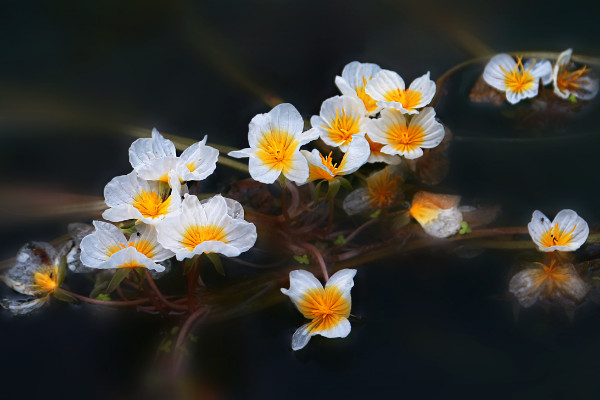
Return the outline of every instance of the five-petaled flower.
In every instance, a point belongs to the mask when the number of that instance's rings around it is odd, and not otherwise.
[[[83,238],[80,245],[81,253],[81,261],[86,267],[101,269],[126,268],[145,268],[159,272],[164,271],[165,267],[157,263],[167,260],[175,254],[158,243],[156,229],[150,225],[139,224],[136,231],[127,239],[120,229],[109,223],[98,221],[94,221],[95,232]]]
[[[554,89],[554,93],[561,98],[566,99],[573,95],[578,98],[584,100],[589,100],[596,96],[598,92],[599,84],[598,80],[590,76],[590,69],[585,66],[578,69],[571,69],[572,63],[571,61],[572,49],[568,49],[560,54],[553,68],[552,74],[552,78]]]
[[[538,92],[539,82],[541,79],[544,86],[552,81],[552,68],[551,63],[547,60],[527,60],[524,64],[521,56],[517,58],[516,62],[513,57],[507,54],[498,54],[491,59],[486,66],[483,73],[483,77],[486,83],[500,91],[506,92],[506,97],[509,103],[514,104],[518,103],[520,100],[537,96]]]
[[[588,236],[589,232],[588,224],[573,210],[566,209],[559,212],[552,222],[541,212],[537,210],[533,213],[532,219],[528,226],[529,233],[539,250],[544,252],[559,251],[575,251],[585,242]]]
[[[366,110],[363,103],[355,97],[347,96],[336,96],[323,101],[319,116],[314,115],[311,119],[312,128],[309,132],[313,131],[318,133],[321,139],[328,145],[334,147],[339,147],[342,151],[346,151],[351,142],[354,135],[359,135],[364,136],[369,128],[371,121],[367,116]]]
[[[427,234],[440,238],[444,238],[455,234],[460,230],[463,219],[462,214],[458,207],[460,200],[460,196],[430,193],[431,192],[420,191],[415,194],[409,211],[411,216],[420,224]]]
[[[354,172],[367,162],[370,154],[369,144],[365,138],[359,135],[355,135],[352,140],[347,150],[339,164],[334,164],[331,151],[328,156],[324,157],[319,151],[315,149],[311,152],[304,150],[301,151],[308,162],[309,168],[309,174],[308,181],[312,181],[321,179],[329,181],[334,180],[337,176],[346,175]]]
[[[392,155],[401,155],[408,159],[420,158],[423,154],[423,148],[433,148],[439,145],[443,140],[445,133],[443,125],[435,120],[435,112],[433,108],[427,107],[418,114],[408,120],[402,112],[394,109],[384,109],[381,113],[381,118],[373,121],[370,133],[370,138],[375,142],[382,144],[381,152]]]
[[[256,115],[249,124],[249,141],[250,147],[245,149],[228,153],[229,156],[237,158],[249,157],[249,171],[252,178],[257,181],[264,183],[273,183],[282,174],[288,179],[299,184],[305,183],[308,177],[308,166],[306,160],[299,152],[300,146],[318,138],[318,132],[314,130],[303,132],[304,122],[296,108],[289,103],[276,105],[269,113]]]
[[[375,100],[365,92],[367,83],[382,69],[378,65],[370,63],[362,63],[354,61],[345,66],[342,72],[342,76],[336,76],[335,83],[338,88],[343,95],[356,97],[362,101],[367,111],[368,115],[375,115],[380,109]]]
[[[299,350],[306,346],[312,336],[319,335],[330,338],[344,338],[350,333],[351,327],[348,319],[351,309],[351,302],[350,291],[354,284],[353,279],[356,273],[356,269],[343,269],[331,276],[324,288],[320,282],[309,272],[302,270],[297,270],[290,272],[290,289],[281,288],[281,292],[289,297],[302,314],[311,321],[297,329],[293,335],[291,346],[293,350]]]
[[[430,78],[429,72],[414,80],[407,90],[404,80],[395,72],[387,70],[382,70],[376,74],[374,78],[367,83],[366,89],[366,93],[376,100],[378,106],[385,108],[392,108],[408,114],[417,114],[419,109],[428,105],[434,97],[436,90],[436,85]]]
[[[159,241],[164,247],[173,251],[178,261],[206,253],[218,253],[228,257],[235,257],[251,248],[256,241],[257,237],[255,225],[243,219],[244,215],[241,205],[236,201],[217,195],[203,203],[195,196],[186,194],[182,204],[182,213],[166,218],[157,228]]]
[[[591,287],[583,281],[572,264],[561,264],[556,260],[551,260],[548,266],[538,262],[534,267],[525,269],[519,272],[512,277],[509,283],[509,290],[517,299],[522,306],[527,308],[533,305],[539,299],[550,301],[556,301],[564,305],[574,306],[580,303],[586,296]]]

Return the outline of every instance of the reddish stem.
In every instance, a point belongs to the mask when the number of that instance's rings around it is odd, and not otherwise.
[[[321,269],[324,278],[326,282],[329,280],[329,277],[326,265],[322,255],[318,248],[317,248],[313,245],[309,243],[303,243],[302,246],[314,256]]]
[[[108,306],[135,306],[146,303],[151,301],[147,298],[134,300],[122,301],[109,301],[94,299],[81,295],[74,293],[63,288],[57,288],[56,290],[64,293],[68,295],[76,298],[82,301],[92,304]]]
[[[150,274],[149,270],[146,269],[145,272],[146,276],[146,280],[149,286],[156,295],[161,302],[170,308],[176,310],[188,310],[187,306],[180,305],[172,302],[165,298],[161,291],[159,290]]]

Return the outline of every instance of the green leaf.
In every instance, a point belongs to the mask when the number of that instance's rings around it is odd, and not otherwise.
[[[461,224],[461,229],[459,230],[459,234],[463,235],[464,234],[471,233],[472,231],[473,230],[469,227],[467,222],[466,221],[462,221]]]
[[[200,256],[201,255],[195,255],[194,257],[185,259],[184,266],[184,274],[188,274],[196,264],[197,261]]]
[[[158,349],[158,350],[166,353],[170,353],[171,351],[172,344],[172,340],[167,340],[161,344]]]
[[[573,103],[577,103],[577,99],[575,95],[573,94],[571,94],[568,98],[567,100]]]
[[[381,209],[379,209],[374,212],[370,214],[370,218],[374,219],[378,218],[381,213]]]
[[[52,296],[58,300],[63,302],[74,303],[78,303],[78,300],[74,297],[58,289],[53,292]]]
[[[340,182],[343,187],[349,190],[352,190],[352,186],[350,182],[346,178],[342,177],[337,177],[336,179]]]
[[[326,196],[329,201],[333,201],[333,200],[339,191],[341,184],[340,180],[338,179],[334,179],[330,181],[329,180],[328,191]]]
[[[211,261],[214,266],[216,271],[223,276],[226,276],[225,270],[224,270],[221,259],[218,254],[214,253],[206,253],[207,258]]]
[[[103,293],[101,293],[94,297],[98,300],[107,301],[111,301],[111,299],[110,295]]]
[[[118,224],[118,226],[122,233],[127,234],[125,235],[130,235],[136,232],[137,231],[135,223],[135,220],[131,221],[125,222],[124,223]]]
[[[57,284],[59,286],[63,283],[64,279],[65,279],[67,266],[66,256],[62,256],[60,260],[58,267]]]
[[[112,278],[109,284],[108,285],[106,292],[107,294],[112,293],[129,274],[131,272],[130,268],[118,268]]]
[[[309,260],[307,254],[303,254],[305,255],[294,255],[293,257],[297,262],[301,264],[307,265],[309,264]]]
[[[334,241],[334,244],[337,245],[343,245],[347,243],[347,241],[343,235],[339,235]]]
[[[325,181],[321,180],[316,184],[315,191],[315,199],[319,199],[320,197],[320,190],[324,182]]]
[[[288,181],[284,174],[280,174],[278,178],[278,183],[279,183],[281,188],[285,187]]]

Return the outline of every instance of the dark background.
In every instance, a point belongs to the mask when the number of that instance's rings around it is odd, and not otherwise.
[[[333,79],[349,61],[373,62],[398,72],[409,81],[429,70],[434,79],[459,62],[491,52],[535,50],[561,51],[571,46],[576,53],[598,56],[600,32],[597,2],[368,1],[264,1],[174,2],[154,1],[74,1],[0,2],[0,210],[1,257],[12,257],[26,240],[49,240],[64,233],[68,220],[33,218],[29,207],[52,200],[54,191],[101,197],[103,186],[114,176],[129,172],[127,149],[133,139],[110,127],[120,123],[199,139],[207,133],[211,142],[244,148],[247,142],[247,124],[255,114],[269,111],[265,102],[280,98],[295,105],[305,117],[318,113],[321,101],[337,93]],[[289,350],[290,336],[303,320],[289,302],[238,319],[202,327],[194,354],[205,397],[242,399],[398,397],[409,398],[516,398],[577,399],[598,398],[600,310],[591,302],[578,310],[572,323],[563,313],[535,308],[521,312],[517,322],[506,290],[510,270],[518,254],[492,250],[467,261],[437,251],[360,266],[353,295],[353,313],[362,317],[346,340],[315,339],[300,353]],[[136,397],[140,382],[168,324],[149,315],[106,313],[84,306],[55,305],[36,315],[17,319],[0,313],[1,398],[111,399]],[[466,203],[499,204],[504,208],[497,225],[524,227],[536,207],[551,216],[563,208],[573,208],[594,227],[599,219],[597,173],[596,101],[573,129],[563,128],[560,134],[574,139],[520,143],[457,140],[450,145],[451,172],[438,190],[462,194]],[[516,136],[509,125],[498,124],[481,108],[465,103],[465,91],[477,76],[473,71],[455,76],[454,88],[437,108],[438,116],[460,137]],[[220,166],[207,184],[217,191],[239,176]]]

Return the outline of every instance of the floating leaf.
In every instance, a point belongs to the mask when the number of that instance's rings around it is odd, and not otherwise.
[[[347,241],[343,235],[339,235],[334,241],[334,244],[337,245],[343,245],[347,243]]]
[[[379,209],[374,212],[370,214],[370,218],[374,219],[379,217],[379,216],[381,213],[381,209]]]
[[[111,301],[111,299],[110,295],[103,293],[101,293],[94,297],[98,300],[107,301]]]
[[[307,265],[309,264],[309,260],[307,255],[305,254],[303,255],[294,255],[293,257],[297,262],[301,264]]]
[[[472,231],[472,229],[471,229],[466,221],[462,221],[461,224],[461,229],[459,230],[459,234],[463,235],[464,234],[471,233]]]

